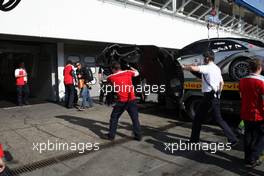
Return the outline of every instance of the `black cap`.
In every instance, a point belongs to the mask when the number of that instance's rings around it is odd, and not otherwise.
[[[72,66],[73,62],[71,60],[67,60],[66,64],[69,65],[67,64],[71,64]]]

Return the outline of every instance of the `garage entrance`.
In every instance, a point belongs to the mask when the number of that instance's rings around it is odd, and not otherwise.
[[[29,103],[32,104],[40,103],[55,99],[56,95],[56,86],[52,84],[52,75],[56,73],[55,69],[56,57],[56,45],[54,44],[33,43],[27,42],[22,42],[0,41],[0,103],[0,107],[8,107],[16,105],[16,88],[15,81],[14,72],[17,67],[19,62],[24,62],[28,75],[28,82],[30,90]]]

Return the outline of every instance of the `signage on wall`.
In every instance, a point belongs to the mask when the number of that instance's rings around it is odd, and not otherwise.
[[[21,0],[0,0],[0,10],[6,12],[12,10],[19,4]]]

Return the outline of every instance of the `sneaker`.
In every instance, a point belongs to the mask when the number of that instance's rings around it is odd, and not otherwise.
[[[29,103],[30,102],[26,101],[25,100],[24,105],[29,105]]]
[[[141,141],[142,140],[142,136],[136,136],[135,135],[134,140]]]
[[[253,168],[257,166],[260,166],[262,163],[262,161],[258,159],[258,160],[246,162],[245,167],[249,168]]]
[[[113,141],[114,141],[115,138],[114,137],[110,137],[109,134],[104,134],[101,138],[106,140]]]
[[[84,111],[86,109],[81,107],[77,110],[80,111]]]

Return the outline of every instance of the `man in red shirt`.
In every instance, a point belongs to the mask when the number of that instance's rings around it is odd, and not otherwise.
[[[254,167],[261,164],[259,158],[261,154],[264,149],[264,77],[260,75],[262,71],[262,64],[261,60],[253,59],[249,64],[250,69],[251,73],[250,75],[246,77],[241,79],[239,84],[240,94],[242,99],[241,106],[241,119],[244,120],[245,128],[244,142],[245,162],[247,167]]]
[[[110,127],[108,137],[109,140],[113,140],[115,137],[116,132],[117,128],[117,125],[119,118],[125,110],[127,111],[132,121],[133,127],[133,131],[135,136],[134,139],[140,141],[141,139],[141,132],[140,125],[138,117],[138,108],[136,103],[136,99],[132,82],[132,77],[135,77],[139,75],[138,71],[131,67],[130,66],[131,70],[121,70],[121,67],[119,63],[114,63],[112,66],[112,70],[113,74],[109,75],[107,79],[112,85],[114,89],[115,93],[117,93],[118,100],[113,109],[110,120]]]
[[[28,105],[29,88],[27,82],[28,82],[27,73],[25,67],[24,62],[20,62],[22,63],[19,63],[18,67],[15,71],[15,75],[17,91],[17,104],[20,106],[24,105],[22,104]]]
[[[2,159],[4,156],[4,154],[1,143],[0,146],[0,175],[5,169],[5,164]]]
[[[67,61],[66,66],[65,65],[63,73],[64,77],[65,93],[65,106],[68,108],[73,108],[74,96],[74,66],[72,65],[72,61],[68,60],[70,61]]]

